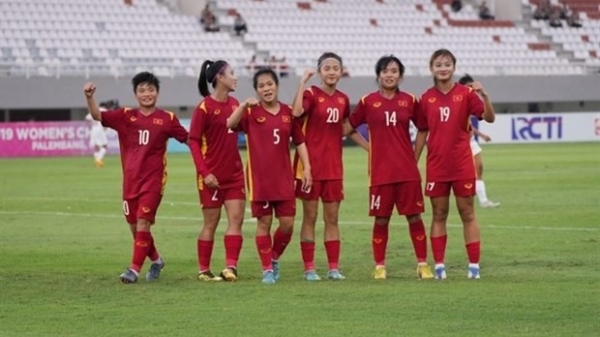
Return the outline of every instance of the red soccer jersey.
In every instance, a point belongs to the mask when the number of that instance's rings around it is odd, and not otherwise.
[[[446,95],[434,87],[427,90],[421,97],[419,112],[416,125],[419,130],[429,130],[429,135],[427,143],[427,181],[451,181],[472,179],[476,177],[472,153],[469,144],[471,133],[470,114],[481,120],[484,109],[482,101],[475,91],[468,87],[457,83]]]
[[[331,96],[316,86],[304,90],[303,99],[303,105],[304,113],[301,119],[303,132],[305,136],[307,148],[310,156],[311,172],[314,180],[343,180],[342,148],[343,132],[343,122],[350,114],[350,105],[348,96],[336,90]],[[302,179],[303,166],[296,152],[294,162],[296,173],[296,178]]]
[[[293,119],[291,107],[280,103],[280,111],[274,115],[268,112],[260,105],[248,108],[242,117],[237,129],[245,132],[247,136],[247,153],[248,157],[247,176],[249,195],[250,201],[278,201],[295,199],[294,176],[291,165],[290,150],[290,136],[296,145],[302,144],[304,140],[300,124]]]
[[[374,92],[363,97],[359,102],[349,118],[350,125],[355,128],[362,124],[367,124],[369,135],[369,160],[370,186],[374,186],[407,181],[420,181],[420,175],[415,158],[409,130],[410,121],[416,119],[417,100],[413,95],[400,91],[391,99],[384,98],[379,92]]]
[[[102,112],[102,124],[117,131],[119,140],[123,173],[123,198],[127,199],[134,198],[145,192],[157,192],[162,194],[167,177],[166,168],[166,152],[168,139],[172,137],[183,143],[188,140],[188,133],[182,126],[174,113],[158,109],[146,116],[137,109],[122,108],[115,110]]]
[[[193,113],[190,128],[190,146],[197,172],[203,177],[212,174],[216,177],[220,188],[225,189],[230,188],[243,187],[243,167],[237,145],[237,133],[227,128],[226,122],[233,112],[239,106],[239,102],[230,96],[226,102],[219,102],[208,96],[200,103]]]

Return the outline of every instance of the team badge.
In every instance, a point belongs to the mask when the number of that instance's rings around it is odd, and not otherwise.
[[[344,98],[340,97],[338,97],[338,103],[340,104],[344,104],[345,102]]]
[[[156,125],[163,125],[163,119],[155,118],[153,118],[153,124]]]
[[[428,99],[429,104],[430,103],[434,103],[436,100],[436,98],[434,97],[432,97]]]
[[[453,95],[453,102],[459,102],[463,101],[463,95]]]
[[[373,107],[378,108],[380,107],[382,103],[380,102],[375,102],[373,105]]]
[[[408,102],[407,101],[399,100],[398,102],[398,106],[401,107],[406,107],[408,106]]]
[[[285,123],[291,123],[291,117],[289,116],[284,116],[286,115],[282,116],[282,121]]]

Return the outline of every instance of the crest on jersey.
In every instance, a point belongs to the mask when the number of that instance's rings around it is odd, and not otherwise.
[[[453,95],[453,102],[459,102],[463,101],[463,95]]]
[[[434,97],[430,97],[428,100],[429,103],[434,103],[436,100],[436,98]]]
[[[266,117],[257,117],[256,120],[258,123],[262,123],[266,121]]]
[[[399,100],[398,102],[398,106],[401,107],[406,107],[408,106],[408,102],[403,100]]]
[[[380,107],[382,103],[380,102],[375,102],[373,105],[373,107],[378,108]]]
[[[325,100],[325,98],[323,97],[319,97],[318,100],[319,103],[323,103]]]
[[[345,103],[345,99],[342,97],[338,97],[338,102],[339,104],[343,104]]]
[[[291,123],[291,117],[289,116],[284,115],[283,117],[282,115],[282,121],[285,123]]]
[[[153,118],[153,124],[156,125],[163,125],[163,121],[164,123],[163,119],[157,118]]]
[[[221,111],[220,109],[216,109],[214,112],[214,115],[218,115],[222,112]]]
[[[138,119],[134,116],[131,116],[130,119],[131,122],[134,122]]]

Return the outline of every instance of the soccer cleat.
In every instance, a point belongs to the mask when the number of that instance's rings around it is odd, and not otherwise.
[[[146,275],[146,280],[148,281],[152,281],[157,280],[160,276],[162,270],[165,266],[165,262],[161,258],[159,262],[157,263],[152,263],[148,272]]]
[[[211,282],[218,282],[223,280],[221,277],[217,276],[216,276],[209,270],[205,271],[203,271],[199,272],[198,277],[198,278],[200,281]]]
[[[494,202],[490,200],[487,200],[487,201],[480,203],[480,207],[485,208],[495,208],[499,206],[500,206],[500,202]]]
[[[419,264],[417,267],[417,274],[419,279],[432,279],[435,277],[434,276],[429,265],[425,264]]]
[[[387,275],[386,269],[385,266],[379,265],[377,265],[373,273],[373,278],[376,279],[386,279]]]
[[[131,269],[127,269],[126,271],[119,276],[121,282],[125,284],[129,284],[136,283],[138,280],[138,275]]]
[[[327,278],[330,280],[345,280],[346,278],[346,277],[342,275],[340,271],[337,269],[333,269],[328,271]]]
[[[321,279],[321,277],[313,270],[309,270],[304,273],[304,279],[307,281],[320,281]]]
[[[468,279],[480,279],[480,269],[478,264],[469,264],[468,271],[468,276],[467,274]]]
[[[237,279],[237,269],[233,267],[227,267],[221,272],[220,277],[224,280],[230,282],[235,282]]]
[[[435,279],[437,279],[442,280],[447,278],[445,267],[445,265],[441,264],[437,264],[435,267]]]
[[[263,271],[263,276],[262,283],[267,284],[274,284],[276,281],[275,277],[274,272],[273,270],[265,270],[267,271]]]
[[[279,268],[279,264],[278,260],[272,260],[272,265],[273,271],[272,271],[275,279],[277,282],[280,278]]]
[[[98,159],[94,161],[96,167],[100,168],[104,167],[104,162],[102,160]]]

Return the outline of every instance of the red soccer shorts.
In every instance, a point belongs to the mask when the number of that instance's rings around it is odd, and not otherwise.
[[[282,217],[286,217],[295,216],[296,210],[296,202],[293,198],[293,200],[273,201],[255,201],[251,202],[251,208],[252,216],[256,218],[267,216],[272,216],[274,210],[276,218]]]
[[[223,205],[226,200],[246,200],[245,187],[238,187],[223,189],[212,189],[206,186],[201,190],[199,190],[200,202],[203,209],[210,208],[219,208]]]
[[[153,224],[155,221],[156,214],[162,198],[162,194],[155,192],[145,192],[135,198],[125,199],[123,202],[123,210],[126,220],[129,224],[136,224],[138,219],[145,219]]]
[[[425,195],[432,198],[439,197],[448,197],[450,193],[451,188],[455,196],[460,197],[471,197],[476,194],[475,185],[475,179],[467,179],[463,180],[440,182],[427,182],[425,188]]]
[[[297,179],[295,183],[296,187],[296,197],[303,200],[312,201],[320,200],[318,199],[321,198],[323,202],[339,202],[344,199],[343,184],[343,180],[331,180],[313,181],[313,184],[310,189],[306,191],[302,189],[302,181]]]
[[[400,215],[409,215],[420,214],[424,212],[424,204],[420,181],[411,181],[375,186],[370,186],[369,209],[369,215],[380,217],[391,217],[395,205]]]

